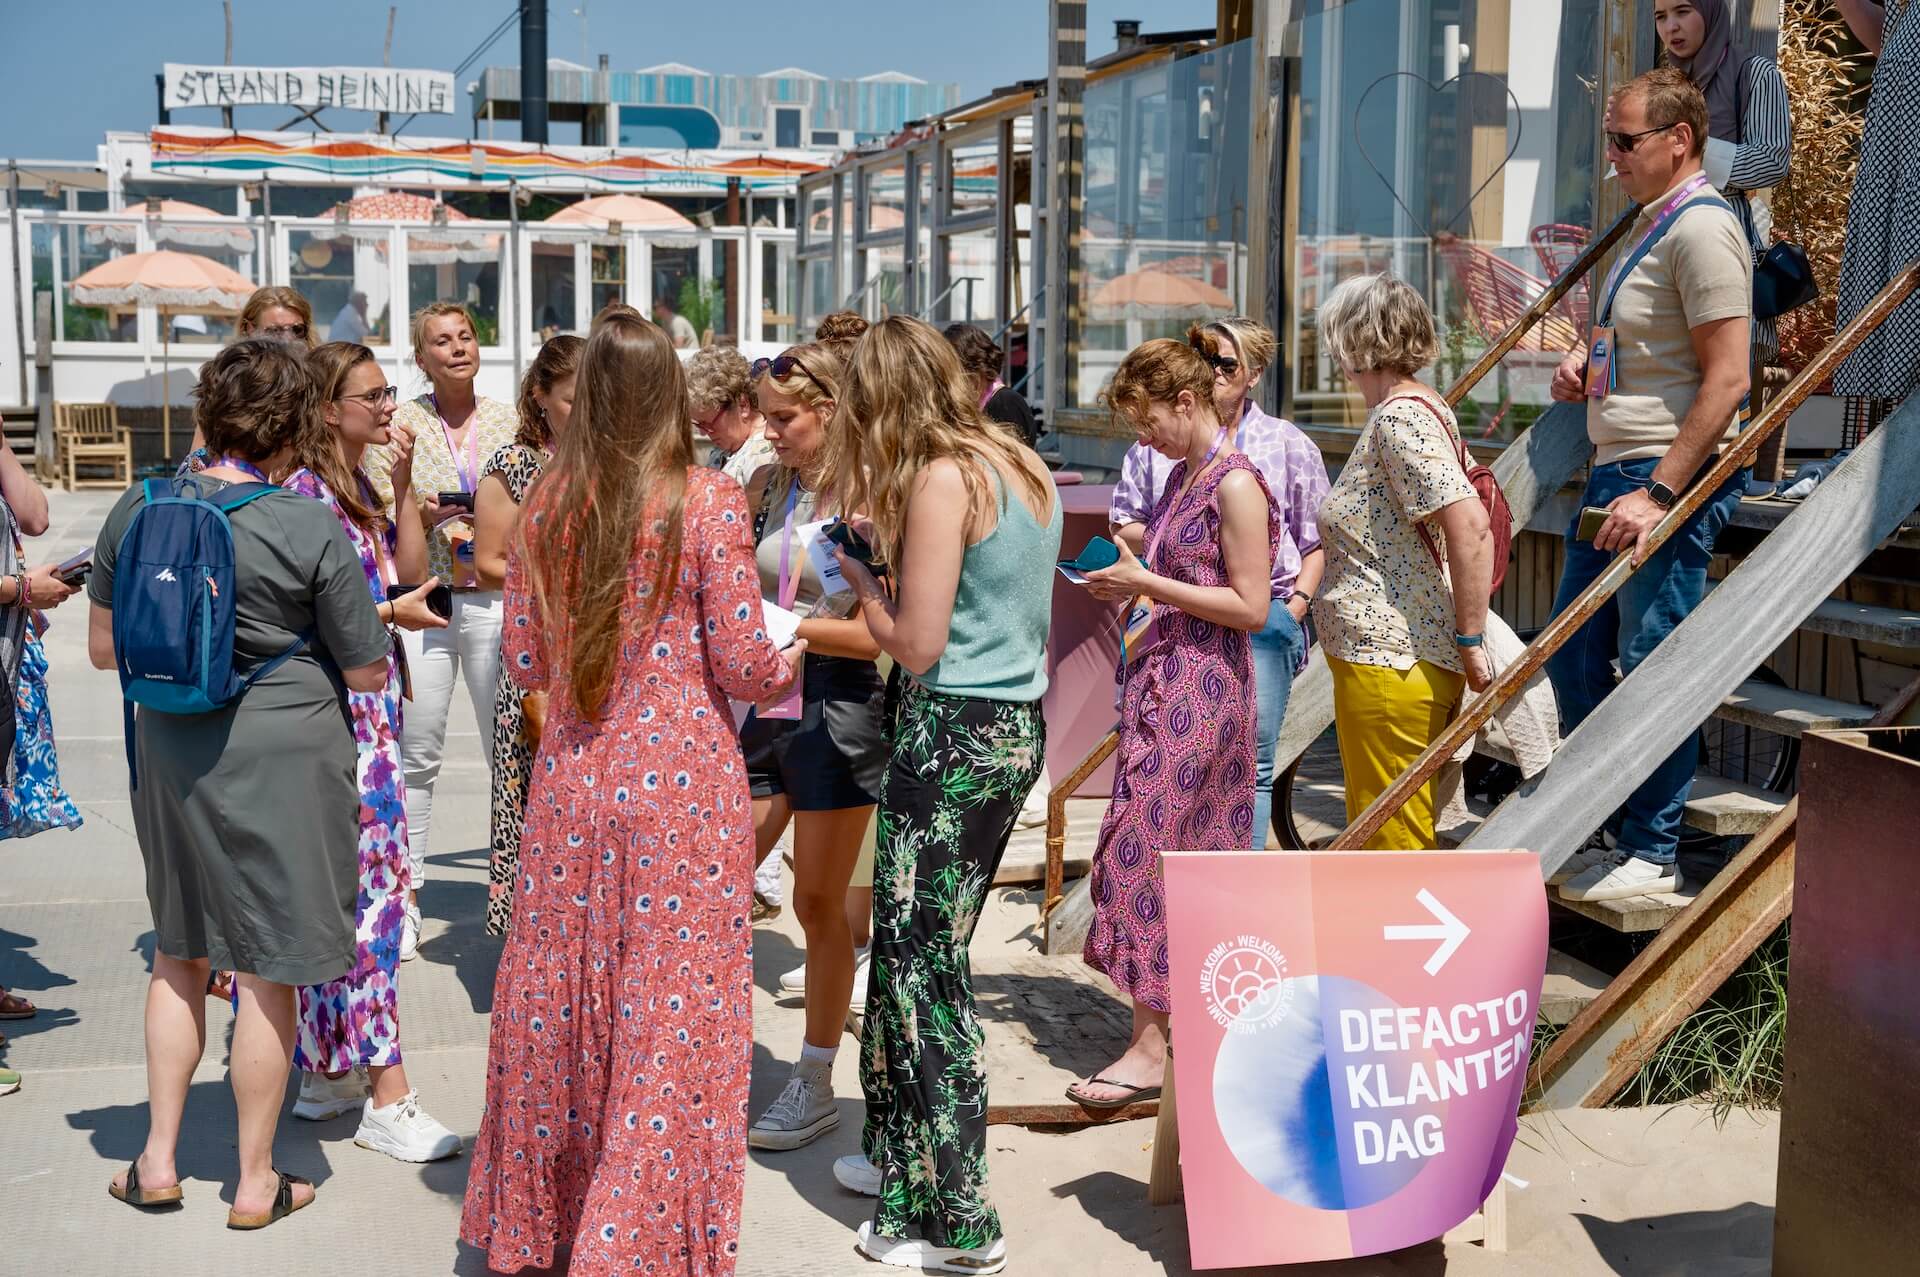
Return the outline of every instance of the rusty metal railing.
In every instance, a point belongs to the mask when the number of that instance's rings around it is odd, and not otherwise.
[[[1448,389],[1444,397],[1449,407],[1454,407],[1526,337],[1603,258],[1623,238],[1641,209],[1637,205],[1629,207],[1602,235],[1594,240],[1582,253]],[[1041,907],[1042,924],[1063,896],[1065,847],[1067,832],[1066,803],[1118,747],[1117,724],[1049,794],[1046,845],[1045,887]]]
[[[1623,585],[1637,568],[1631,549],[1620,553],[1604,572],[1529,644],[1520,658],[1500,671],[1489,687],[1462,711],[1420,757],[1358,816],[1331,844],[1329,850],[1358,850],[1513,696]],[[1762,444],[1783,424],[1818,385],[1920,285],[1919,262],[1895,277],[1788,385],[1687,490],[1648,535],[1647,552],[1649,557],[1691,518],[1730,477],[1750,463]]]

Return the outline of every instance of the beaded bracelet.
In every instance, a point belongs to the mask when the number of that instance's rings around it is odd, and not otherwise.
[[[15,573],[16,595],[14,605],[23,609],[31,609],[32,601],[28,575],[23,572]]]

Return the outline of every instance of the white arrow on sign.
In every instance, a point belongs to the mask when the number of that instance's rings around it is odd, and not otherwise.
[[[1438,920],[1436,925],[1386,925],[1382,931],[1386,940],[1437,940],[1441,942],[1423,966],[1429,975],[1436,975],[1470,934],[1470,928],[1447,909],[1427,890],[1422,888],[1415,898]]]

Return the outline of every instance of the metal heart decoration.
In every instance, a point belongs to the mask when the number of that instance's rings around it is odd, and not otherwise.
[[[1518,98],[1503,78],[1484,72],[1469,71],[1437,84],[1423,76],[1407,71],[1397,71],[1379,77],[1363,92],[1355,106],[1353,118],[1353,135],[1356,149],[1367,166],[1381,182],[1395,202],[1430,240],[1436,231],[1409,207],[1393,184],[1374,162],[1365,145],[1363,132],[1359,126],[1361,112],[1374,93],[1390,81],[1405,78],[1425,87],[1434,95],[1457,88],[1470,79],[1487,80],[1499,86],[1512,108],[1509,117],[1513,122],[1508,150],[1498,166],[1473,191],[1459,209],[1437,229],[1441,232],[1451,231],[1479,197],[1504,170],[1517,151],[1524,125]]]

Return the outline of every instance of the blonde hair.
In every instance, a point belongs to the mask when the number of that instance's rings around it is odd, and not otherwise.
[[[857,312],[850,310],[841,310],[828,313],[817,325],[814,337],[815,342],[834,346],[843,357],[850,354],[852,347],[869,329],[868,321]]]
[[[976,537],[978,512],[996,497],[989,468],[1018,476],[1034,505],[1047,506],[1051,484],[1033,475],[1025,449],[1008,428],[983,416],[975,387],[952,346],[931,324],[906,316],[893,316],[874,325],[856,345],[847,382],[847,402],[828,430],[832,483],[846,494],[845,508],[865,511],[873,523],[880,552],[888,562],[899,563],[910,496],[920,471],[938,459],[951,459],[958,464],[969,500],[963,534],[970,543]]]
[[[474,323],[471,314],[463,304],[448,300],[438,300],[424,305],[412,314],[410,326],[410,338],[417,362],[418,352],[425,343],[427,323],[436,318],[456,316],[464,322],[470,331],[474,331]]]
[[[1134,425],[1145,419],[1152,404],[1174,405],[1183,391],[1192,395],[1197,407],[1213,414],[1214,370],[1203,354],[1188,344],[1169,337],[1146,341],[1125,356],[1106,389],[1101,392],[1100,402],[1125,423]]]
[[[287,309],[296,314],[306,329],[304,344],[305,350],[312,351],[317,345],[312,308],[306,298],[293,289],[285,286],[267,286],[255,290],[248,298],[241,310],[236,328],[236,339],[245,339],[255,336],[265,311],[275,308]]]
[[[718,408],[723,409],[750,397],[752,390],[749,363],[736,348],[722,346],[702,348],[688,360],[686,367],[690,405],[696,414]]]
[[[1432,311],[1420,293],[1404,281],[1385,273],[1356,276],[1343,281],[1320,303],[1316,324],[1327,353],[1349,374],[1386,370],[1408,378],[1437,359],[1439,348]]]
[[[583,719],[597,718],[612,691],[625,637],[647,635],[671,605],[679,577],[692,440],[684,375],[671,341],[660,327],[633,314],[604,315],[587,338],[578,373],[573,416],[539,482],[533,489],[515,535],[529,569],[548,633],[554,636],[554,665],[568,668],[572,701]]]
[[[1192,325],[1187,332],[1188,344],[1211,353],[1218,353],[1214,347],[1201,345],[1207,333],[1223,335],[1233,343],[1241,363],[1256,375],[1271,366],[1277,350],[1277,340],[1273,331],[1257,321],[1242,315],[1231,315],[1203,324]]]
[[[800,400],[824,418],[829,446],[832,438],[832,423],[838,418],[845,368],[841,353],[832,345],[816,342],[789,347],[779,358],[793,358],[795,366],[785,378],[776,377],[770,366],[756,388],[761,393],[770,388],[781,395]],[[832,477],[827,457],[828,448],[823,447],[821,454],[801,471],[776,462],[765,493],[782,492],[797,474],[807,486],[820,490],[823,476]],[[826,514],[826,491],[819,491],[820,514]]]

